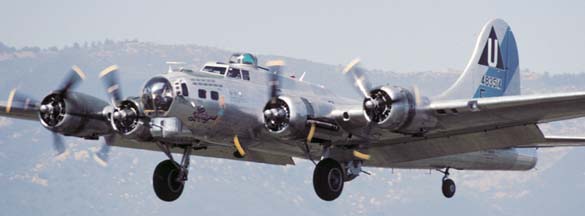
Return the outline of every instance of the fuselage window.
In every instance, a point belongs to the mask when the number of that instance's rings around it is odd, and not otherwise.
[[[250,80],[249,71],[245,70],[240,71],[242,72],[243,79],[246,80]]]
[[[198,92],[198,97],[202,99],[205,99],[206,97],[206,90],[202,89],[199,89]]]
[[[182,95],[184,96],[188,96],[188,89],[186,84],[184,83],[182,83],[181,86]]]
[[[226,68],[224,67],[211,66],[207,66],[203,68],[202,71],[212,73],[224,75],[226,71]]]
[[[234,68],[229,68],[226,76],[232,78],[241,79],[241,76],[240,69]]]
[[[214,91],[211,91],[210,94],[212,100],[217,100],[219,99],[219,95],[218,92]]]

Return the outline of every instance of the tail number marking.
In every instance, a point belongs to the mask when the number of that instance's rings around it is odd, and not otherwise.
[[[481,80],[481,85],[492,88],[500,90],[502,89],[502,79],[495,77],[487,75],[484,75]]]

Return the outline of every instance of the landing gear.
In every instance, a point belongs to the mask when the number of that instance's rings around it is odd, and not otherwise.
[[[313,184],[315,191],[320,198],[326,201],[330,201],[334,200],[339,197],[343,189],[344,183],[344,172],[340,164],[336,160],[329,158],[327,158],[320,161],[317,165],[314,171],[313,180]]]
[[[234,157],[240,159],[244,158],[244,156],[237,151],[234,151],[233,154]]]
[[[178,179],[180,171],[175,162],[171,160],[165,160],[158,164],[158,165],[155,169],[153,176],[153,187],[156,194],[161,200],[169,202],[176,200],[182,193],[184,186],[184,182]]]
[[[444,179],[442,182],[442,191],[443,195],[447,198],[449,198],[453,197],[456,191],[456,187],[454,181],[451,179]]]
[[[188,169],[190,161],[190,156],[192,148],[192,145],[183,146],[184,150],[181,162],[179,165],[173,158],[169,146],[164,144],[158,143],[159,147],[170,159],[160,162],[155,169],[153,176],[153,186],[155,193],[161,200],[169,202],[173,201],[179,198],[183,191],[185,182],[188,178]]]
[[[447,176],[449,176],[449,168],[447,168],[444,172],[439,170],[440,172],[444,173],[444,176],[442,180],[442,191],[443,195],[447,198],[449,198],[453,197],[456,191],[456,189],[455,182]]]

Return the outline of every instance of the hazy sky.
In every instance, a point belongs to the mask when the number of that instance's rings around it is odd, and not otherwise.
[[[502,18],[509,22],[517,38],[520,51],[521,67],[539,71],[571,73],[585,72],[585,1],[470,1],[466,0],[456,1],[323,1],[305,0],[283,1],[256,0],[230,1],[217,0],[209,1],[157,1],[135,0],[121,1],[111,0],[89,1],[60,0],[46,1],[21,0],[17,1],[1,0],[0,9],[0,41],[13,46],[61,46],[75,42],[111,39],[136,39],[171,44],[188,43],[215,47],[237,51],[248,51],[261,54],[274,54],[308,59],[331,64],[346,64],[354,57],[361,57],[368,68],[403,71],[442,70],[448,68],[463,69],[472,51],[476,36],[485,22],[492,18]]]

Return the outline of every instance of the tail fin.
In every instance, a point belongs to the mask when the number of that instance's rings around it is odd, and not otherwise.
[[[519,57],[515,39],[510,27],[506,22],[500,19],[495,19],[488,22],[483,28],[477,40],[473,54],[467,66],[464,71],[453,85],[439,96],[438,99],[464,99],[486,97],[492,97],[512,95],[520,95]]]

